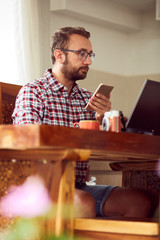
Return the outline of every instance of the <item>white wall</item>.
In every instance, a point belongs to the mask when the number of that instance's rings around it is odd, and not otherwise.
[[[50,38],[51,34],[50,32],[51,18],[50,5],[50,1],[48,0],[39,0],[39,10],[40,32],[40,47],[41,45],[40,53],[41,57],[40,61],[41,67],[41,71],[42,77],[45,70],[46,69],[50,67],[52,67],[50,57]]]
[[[129,33],[101,25],[85,21],[76,17],[72,17],[64,14],[60,14],[55,11],[50,11],[50,0],[39,0],[40,6],[41,37],[42,57],[41,56],[42,69],[51,66],[50,55],[49,50],[49,41],[50,37],[58,28],[66,26],[84,26],[87,30],[91,32],[91,39],[94,51],[96,53],[96,57],[91,69],[126,76],[130,76],[148,74],[160,74],[160,21],[155,21],[155,10],[150,10],[141,16],[142,18],[142,30],[137,32]],[[97,9],[98,7],[98,0],[97,2]]]
[[[128,38],[129,44],[128,55],[131,60],[130,62],[128,58],[128,64],[126,65],[127,71],[127,75],[131,76],[134,75],[158,74],[160,73],[160,21],[156,21],[155,18],[155,11],[148,11],[143,15],[142,30],[142,31],[133,34],[129,34]]]

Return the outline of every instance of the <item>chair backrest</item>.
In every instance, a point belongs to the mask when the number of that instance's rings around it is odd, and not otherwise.
[[[11,116],[13,112],[15,104],[16,97],[19,91],[22,86],[18,85],[12,84],[1,82],[0,83],[0,124],[12,124],[12,118]]]

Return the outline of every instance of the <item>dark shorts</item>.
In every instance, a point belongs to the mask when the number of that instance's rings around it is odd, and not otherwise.
[[[113,189],[117,187],[113,186],[105,185],[83,185],[81,186],[76,186],[76,190],[77,189],[88,192],[89,193],[92,195],[96,202],[96,215],[99,216],[104,216],[102,210],[104,202],[106,201],[110,194]]]

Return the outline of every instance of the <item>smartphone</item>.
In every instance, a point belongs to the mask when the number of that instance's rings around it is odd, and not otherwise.
[[[99,93],[103,95],[108,97],[113,88],[113,86],[109,86],[102,83],[101,83],[96,90],[93,95],[94,96],[98,93]],[[89,106],[89,101],[85,108],[86,109],[90,111],[94,111],[90,105]]]

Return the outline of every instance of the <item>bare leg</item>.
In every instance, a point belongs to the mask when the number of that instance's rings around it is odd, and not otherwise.
[[[142,192],[138,190],[134,189],[130,189],[117,187],[111,193],[106,201],[103,206],[103,214],[106,216],[116,216],[135,217],[148,217],[150,209],[150,202],[146,195]]]
[[[87,192],[76,189],[75,190],[74,202],[75,208],[74,206],[75,217],[96,217],[96,206],[94,198],[88,193]]]

